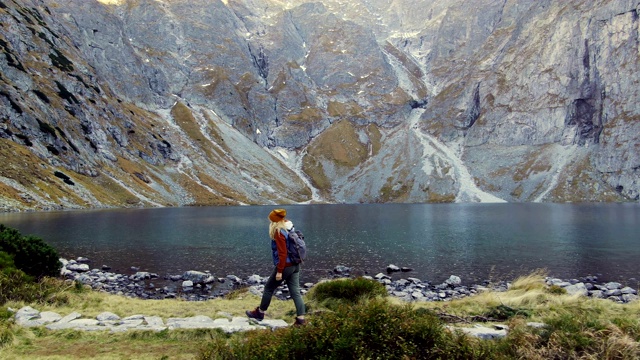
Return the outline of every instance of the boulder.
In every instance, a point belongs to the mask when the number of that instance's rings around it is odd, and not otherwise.
[[[215,282],[215,277],[214,277],[209,273],[191,270],[190,271],[186,271],[182,276],[183,281],[184,280],[189,280],[193,282],[195,284],[207,284]]]
[[[565,289],[569,295],[574,295],[587,296],[590,294],[589,293],[585,285],[585,284],[580,282],[576,284],[565,287]]]
[[[449,285],[456,286],[461,284],[461,278],[457,276],[453,275],[452,275],[444,282]]]
[[[397,272],[401,271],[401,268],[393,264],[389,264],[386,269],[387,273],[390,273]]]
[[[621,289],[624,287],[618,282],[609,282],[604,285],[608,291],[609,290]]]
[[[78,272],[88,272],[90,269],[89,265],[86,264],[70,263],[66,266],[66,269],[71,271]]]
[[[333,269],[333,273],[340,275],[347,275],[350,273],[351,269],[351,268],[348,267],[343,265],[338,265]]]

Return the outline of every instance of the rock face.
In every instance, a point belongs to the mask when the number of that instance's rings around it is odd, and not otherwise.
[[[68,0],[0,0],[0,210],[108,207],[288,203],[307,202],[623,201],[640,199],[640,139],[638,39],[638,1],[503,1],[487,0],[432,2],[409,0],[386,2],[372,0],[319,2],[254,0],[221,1],[197,0]]]

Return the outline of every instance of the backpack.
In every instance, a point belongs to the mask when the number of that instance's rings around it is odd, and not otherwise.
[[[307,253],[307,249],[306,244],[304,240],[304,236],[301,231],[293,229],[288,231],[287,242],[287,248],[288,256],[291,262],[295,264],[302,263],[306,259]]]

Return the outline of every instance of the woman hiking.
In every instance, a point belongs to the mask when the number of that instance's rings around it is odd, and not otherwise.
[[[291,229],[292,223],[286,220],[286,209],[275,209],[270,212],[268,217],[270,221],[269,228],[269,236],[271,240],[272,255],[275,268],[266,283],[264,289],[260,305],[253,310],[246,310],[247,317],[259,320],[264,320],[264,314],[267,310],[270,304],[274,291],[285,281],[296,308],[296,316],[294,325],[303,325],[307,322],[304,317],[306,311],[304,302],[301,295],[299,282],[300,274],[300,264],[291,263],[287,253],[287,242],[288,233],[287,224]]]

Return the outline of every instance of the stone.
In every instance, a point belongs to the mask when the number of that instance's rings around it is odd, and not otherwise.
[[[604,296],[607,297],[618,296],[622,295],[622,291],[620,289],[616,288],[617,289],[612,289],[604,291]]]
[[[607,290],[611,290],[622,289],[623,285],[617,282],[609,282],[604,285],[605,286]]]
[[[103,312],[98,315],[97,314],[96,320],[101,321],[116,321],[120,320],[120,317],[117,315],[111,312]]]
[[[627,287],[622,288],[621,291],[622,294],[632,294],[637,295],[637,290],[627,286]]]
[[[151,277],[151,274],[148,272],[136,272],[136,273],[130,276],[129,279],[133,281],[139,281],[152,278]]]
[[[58,321],[58,323],[67,323],[74,320],[81,318],[82,315],[80,313],[76,312],[73,312],[65,316]]]
[[[461,278],[457,276],[453,275],[451,275],[445,282],[446,284],[455,286],[456,285],[460,285],[461,283]]]
[[[543,328],[547,326],[546,324],[539,322],[528,322],[525,324],[529,327],[541,329],[539,328]]]
[[[85,264],[68,264],[66,267],[66,269],[71,271],[78,272],[86,272],[90,270],[89,265]]]
[[[567,294],[571,295],[588,296],[589,293],[584,283],[579,283],[571,285],[570,285],[564,288],[567,292]]]
[[[333,269],[333,273],[341,275],[347,275],[351,270],[352,269],[348,267],[343,265],[338,265]]]
[[[400,267],[397,266],[393,264],[389,264],[386,269],[387,273],[397,272],[401,271]]]
[[[17,322],[25,321],[30,320],[39,316],[40,312],[30,306],[26,306],[21,308],[16,312],[15,317]]]
[[[390,279],[390,277],[382,273],[379,273],[374,276],[374,279],[378,280],[383,279]]]
[[[203,272],[191,270],[186,272],[182,275],[182,280],[192,281],[193,284],[209,284],[214,282],[217,280],[211,274],[204,272]]]
[[[201,315],[191,317],[187,318],[169,318],[166,322],[166,326],[170,329],[184,329],[207,328],[215,328],[216,323],[210,317]]]
[[[158,316],[145,316],[144,319],[147,325],[153,327],[164,327],[164,322],[162,318]]]
[[[470,336],[476,337],[485,340],[499,339],[507,336],[507,329],[502,327],[498,328],[490,328],[485,326],[477,325],[473,327],[456,327],[452,329],[458,330]]]

